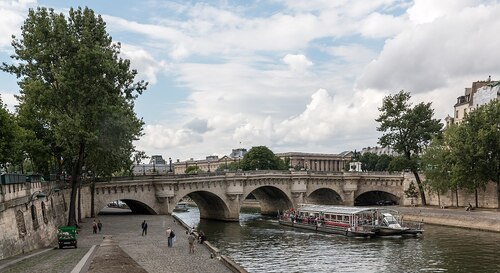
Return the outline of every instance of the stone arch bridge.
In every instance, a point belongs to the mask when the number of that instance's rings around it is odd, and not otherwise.
[[[171,214],[176,204],[186,196],[191,198],[199,208],[201,218],[228,221],[238,221],[241,204],[248,196],[252,195],[260,202],[262,214],[275,215],[279,211],[287,210],[301,203],[353,205],[357,202],[372,198],[374,193],[400,205],[405,202],[404,198],[405,180],[403,174],[348,172],[327,173],[323,172],[256,171],[255,172],[219,173],[207,173],[196,175],[175,175],[153,176],[118,177],[106,182],[96,182],[94,198],[96,214],[111,201],[122,200],[135,212],[157,214]]]

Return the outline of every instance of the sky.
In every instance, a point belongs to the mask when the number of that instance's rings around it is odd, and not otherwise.
[[[29,9],[44,6],[66,14],[70,7],[87,6],[103,17],[107,24],[107,30],[114,41],[122,43],[121,56],[131,60],[131,67],[138,70],[137,80],[149,81],[149,87],[136,101],[135,112],[145,121],[144,134],[134,145],[148,155],[160,155],[173,160],[202,159],[210,155],[226,156],[234,149],[265,145],[274,152],[338,153],[376,146],[381,133],[377,131],[377,117],[384,97],[404,90],[411,93],[413,103],[432,102],[436,118],[443,120],[448,115],[452,115],[455,101],[474,80],[500,79],[500,2],[489,0],[415,0],[253,0],[226,1],[94,0],[0,0],[0,62],[12,62],[11,35],[17,35]],[[0,97],[12,112],[17,102],[14,95],[19,94],[15,76],[0,71]]]

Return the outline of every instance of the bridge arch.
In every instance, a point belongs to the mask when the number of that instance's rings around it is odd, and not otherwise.
[[[117,193],[105,194],[101,193],[95,195],[94,204],[94,211],[96,215],[111,202],[119,200],[125,203],[130,209],[134,214],[150,214],[154,215],[159,214],[159,207],[156,202],[154,196],[146,196],[141,199],[141,195],[137,195],[124,193]]]
[[[287,191],[281,188],[281,183],[276,185],[255,185],[251,187],[246,188],[244,193],[242,196],[241,201],[245,200],[251,193],[259,203],[261,208],[261,214],[266,215],[277,216],[278,211],[282,211],[287,210],[293,207],[293,203],[291,197],[286,193]]]
[[[306,198],[307,203],[325,205],[339,205],[343,204],[342,196],[339,193],[333,189],[324,187],[325,188],[319,188],[310,193]]]
[[[173,198],[171,203],[174,206],[179,202],[186,196],[195,202],[198,207],[200,214],[201,219],[230,220],[234,220],[234,213],[233,211],[224,200],[215,193],[205,190],[196,190],[186,194],[178,195],[174,198]],[[171,209],[173,210],[173,206]]]
[[[380,205],[378,204],[387,205],[396,205],[400,204],[402,200],[395,192],[379,190],[368,190],[357,194],[355,198],[354,204],[362,206],[365,205]],[[383,203],[377,203],[381,201]]]

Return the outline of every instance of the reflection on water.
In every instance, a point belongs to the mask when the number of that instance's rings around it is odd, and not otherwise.
[[[500,272],[500,235],[496,233],[427,225],[424,237],[415,238],[376,238],[372,239],[352,238],[281,226],[276,219],[262,216],[256,211],[242,210],[239,223],[204,220],[200,221],[198,208],[193,208],[188,212],[175,214],[187,223],[204,231],[210,242],[220,249],[221,253],[230,257],[250,272],[395,272]]]

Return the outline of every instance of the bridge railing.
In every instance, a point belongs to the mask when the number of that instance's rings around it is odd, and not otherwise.
[[[397,172],[339,172],[317,171],[308,170],[304,171],[276,170],[254,170],[250,171],[236,171],[226,172],[222,171],[212,172],[202,172],[195,174],[171,174],[173,173],[166,174],[125,176],[104,178],[96,180],[95,183],[104,183],[121,182],[125,183],[130,182],[142,182],[163,181],[194,178],[225,177],[253,176],[266,175],[296,175],[329,176],[329,175],[336,176],[349,175],[372,176],[401,176],[404,174]]]

